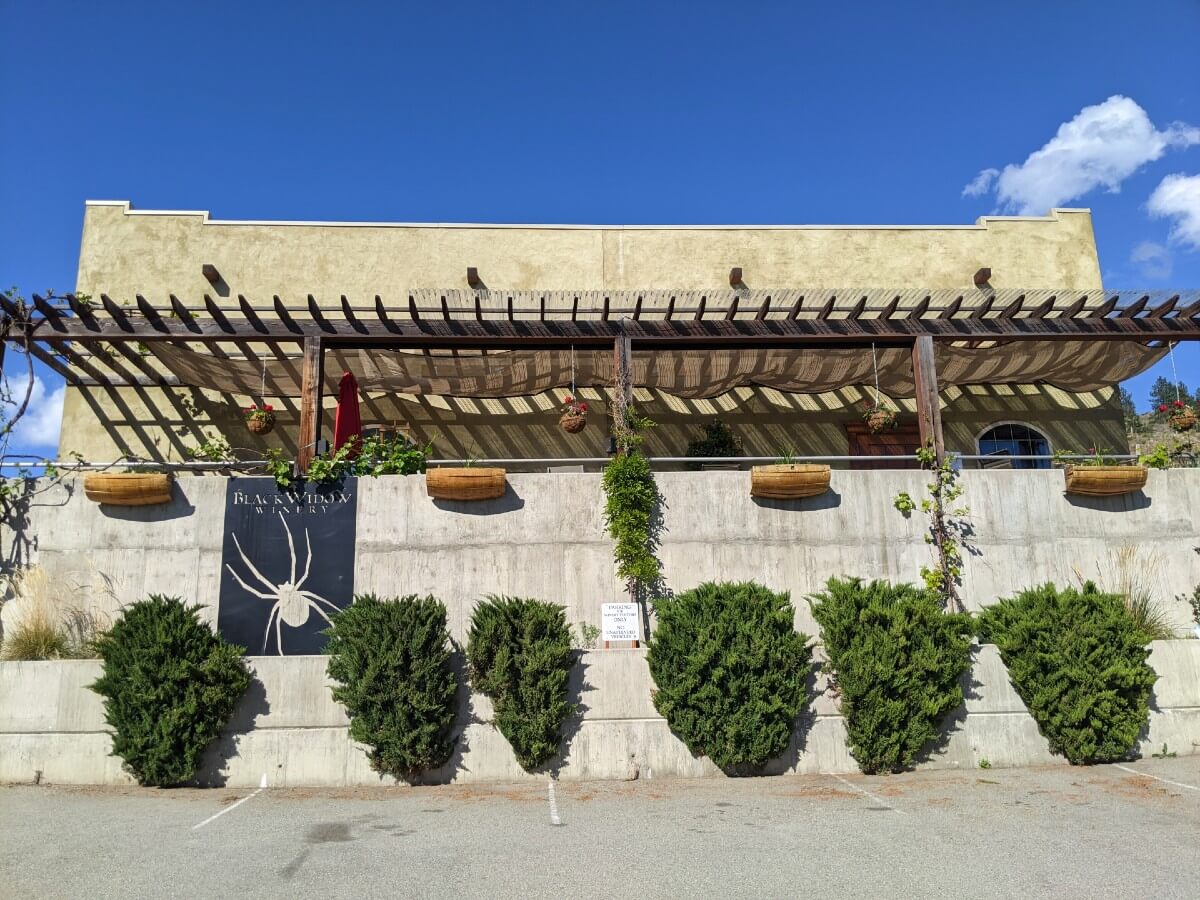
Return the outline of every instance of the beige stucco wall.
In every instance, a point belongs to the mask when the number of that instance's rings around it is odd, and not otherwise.
[[[370,303],[377,293],[389,304],[402,305],[410,288],[466,288],[465,269],[473,265],[491,290],[727,289],[729,268],[740,265],[749,288],[836,287],[969,288],[978,267],[992,268],[992,287],[1090,289],[1102,287],[1091,220],[1087,210],[1055,210],[1045,217],[990,217],[962,226],[632,227],[523,226],[227,222],[211,220],[207,213],[140,211],[117,202],[87,204],[76,289],[129,302],[136,293],[162,305],[172,293],[194,306],[205,293],[228,305],[241,293],[257,304],[277,295],[294,304],[311,292],[322,304],[337,307],[343,293],[354,303]],[[223,435],[235,446],[257,450],[274,443],[295,451],[295,402],[277,399],[280,424],[266,444],[250,438],[237,413],[248,399],[189,389],[68,389],[59,455],[75,450],[98,462],[129,454],[157,459],[181,459],[207,436]],[[446,456],[551,457],[603,455],[606,434],[604,397],[592,391],[594,425],[576,438],[557,430],[553,397],[481,401],[402,397],[369,397],[363,423],[404,424]],[[640,403],[659,424],[647,448],[657,455],[680,455],[703,421],[719,414],[738,429],[751,455],[773,455],[790,446],[802,454],[847,454],[846,423],[861,421],[853,405],[863,399],[855,388],[827,395],[787,395],[748,388],[708,402],[643,394]],[[974,438],[987,424],[1023,420],[1041,429],[1056,448],[1124,447],[1124,434],[1111,392],[1074,396],[1050,389],[1004,388],[944,392],[947,445],[962,452],[975,452]],[[200,274],[204,263],[215,265],[225,282],[218,292]]]
[[[1102,283],[1089,210],[1054,210],[1046,217],[987,217],[963,226],[635,227],[400,225],[232,222],[211,220],[206,212],[133,211],[123,203],[90,203],[86,206],[77,289],[92,294],[104,292],[122,300],[138,293],[159,301],[172,292],[191,302],[212,289],[200,274],[203,263],[215,265],[232,292],[262,302],[277,294],[287,300],[302,300],[309,292],[322,302],[337,302],[342,293],[354,301],[380,296],[400,303],[409,289],[466,287],[466,268],[473,265],[488,288],[500,290],[676,289],[681,290],[727,288],[730,267],[742,266],[745,283],[752,288],[819,287],[968,287],[977,268],[991,267],[993,287],[1099,289]]]

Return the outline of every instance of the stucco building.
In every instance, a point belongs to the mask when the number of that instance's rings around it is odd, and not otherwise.
[[[97,304],[102,296],[137,312],[137,296],[165,309],[168,302],[199,315],[213,303],[237,317],[241,305],[315,307],[341,319],[344,310],[407,309],[414,301],[469,304],[472,295],[512,315],[515,294],[518,318],[533,305],[543,317],[572,315],[604,317],[630,314],[620,303],[636,303],[636,315],[705,317],[705,303],[721,317],[781,317],[834,291],[846,299],[897,296],[901,310],[941,297],[960,316],[989,307],[998,295],[1097,294],[1103,289],[1090,212],[1057,208],[1045,217],[985,217],[968,226],[614,226],[419,224],[223,221],[202,212],[136,210],[128,202],[90,202],[86,205],[76,289]],[[862,406],[873,394],[871,372],[880,367],[881,346],[862,381],[814,391],[775,388],[749,377],[727,391],[702,396],[637,385],[635,400],[657,426],[646,441],[651,456],[681,456],[706,422],[717,416],[733,428],[747,456],[800,455],[831,456],[910,450],[916,439],[912,400],[894,391],[901,427],[881,443],[862,431]],[[98,384],[85,373],[67,392],[59,455],[76,450],[93,462],[128,455],[166,460],[183,460],[201,441],[218,435],[251,453],[276,444],[296,453],[297,402],[269,395],[281,424],[264,440],[246,433],[240,411],[254,395],[145,376],[118,386]],[[1126,449],[1121,413],[1113,384],[1159,358],[1151,347],[1123,359],[1121,371],[1093,373],[1096,390],[1062,389],[1044,367],[1029,366],[1027,379],[940,379],[945,449],[969,455],[1009,447],[1013,453],[1094,448]],[[363,425],[401,426],[423,441],[433,439],[436,457],[603,458],[607,443],[605,378],[593,372],[593,384],[579,378],[577,392],[591,405],[594,426],[572,436],[555,427],[564,387],[513,396],[448,396],[427,392],[369,391],[364,397]],[[157,345],[142,349],[142,372],[163,370]],[[327,389],[323,415],[326,434],[332,422],[332,392]],[[299,353],[289,347],[274,354],[281,365]],[[326,375],[333,378],[340,361],[326,360]],[[858,352],[870,360],[871,347],[860,341]],[[1006,352],[1002,346],[988,350],[996,360]],[[226,358],[242,355],[232,342]]]

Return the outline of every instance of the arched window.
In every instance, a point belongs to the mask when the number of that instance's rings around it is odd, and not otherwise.
[[[984,431],[978,438],[979,454],[997,457],[998,461],[1008,457],[1028,455],[1049,455],[1050,451],[1049,441],[1039,432],[1025,425],[1017,423],[1004,423],[992,427]],[[1013,468],[1050,468],[1050,460],[1011,459],[1009,465]]]

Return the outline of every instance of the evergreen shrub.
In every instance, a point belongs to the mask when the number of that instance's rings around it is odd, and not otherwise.
[[[368,594],[356,596],[352,605],[333,616],[326,649],[329,659],[327,673],[337,684],[332,690],[333,699],[345,706],[351,719],[350,734],[355,741],[367,745],[369,762],[377,772],[399,778],[409,778],[445,763],[452,755],[455,740],[452,736],[458,680],[453,668],[445,607],[435,597],[411,595],[395,599]]]
[[[1064,755],[1074,765],[1127,759],[1149,717],[1149,697],[1157,676],[1147,662],[1149,637],[1138,627],[1120,595],[1102,592],[1090,581],[1080,587],[1060,589],[1051,584],[1027,590],[985,609],[979,616],[980,639],[998,646],[1012,683],[1049,742],[1050,751]]]
[[[831,578],[823,591],[810,598],[813,614],[821,629],[821,637],[840,695],[852,755],[864,773],[897,772],[913,764],[919,753],[940,738],[943,719],[965,701],[959,680],[970,668],[972,621],[969,615],[945,613],[935,593],[906,584]]]
[[[534,599],[491,596],[474,610],[468,638],[467,657],[471,683],[493,701],[495,725],[511,744],[521,765],[527,769],[535,768],[557,755],[565,721],[576,709],[567,700],[568,682],[573,660],[570,631],[562,606]]]
[[[105,720],[113,730],[113,755],[123,758],[124,766],[142,785],[169,786],[187,782],[195,776],[204,749],[216,738],[252,679],[241,656],[244,649],[226,642],[199,619],[198,606],[188,607],[178,598],[154,595],[130,606],[108,632],[100,636],[96,646],[103,663],[103,674],[90,688],[105,699]]]
[[[738,583],[704,583],[694,589],[656,601],[657,626],[649,643],[648,662],[656,687],[654,705],[695,755],[706,755],[723,769],[758,768],[786,751],[806,697],[806,683],[812,667],[808,637],[795,631],[793,610],[787,593],[777,593],[752,582]]]

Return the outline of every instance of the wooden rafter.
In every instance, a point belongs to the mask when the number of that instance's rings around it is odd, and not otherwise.
[[[338,306],[322,307],[309,295],[303,305],[289,305],[276,295],[269,306],[257,306],[238,294],[235,309],[204,294],[201,307],[189,307],[173,294],[159,307],[140,294],[124,305],[101,293],[99,305],[34,298],[32,310],[0,297],[0,307],[32,341],[54,351],[46,355],[57,366],[103,383],[116,384],[167,378],[143,361],[135,345],[162,342],[202,345],[217,356],[226,356],[220,345],[236,345],[247,358],[284,358],[280,347],[320,336],[326,348],[509,349],[563,346],[611,346],[617,334],[625,334],[642,349],[734,347],[865,346],[872,343],[910,346],[920,336],[963,342],[1042,340],[1097,340],[1172,341],[1200,339],[1200,292],[1124,295],[1100,292],[994,291],[971,295],[950,291],[821,292],[819,305],[804,307],[805,291],[698,292],[680,296],[670,291],[622,291],[591,294],[556,292],[503,292],[500,310],[487,302],[489,291],[413,291],[395,319],[379,295],[372,306],[356,308],[343,295]],[[77,351],[99,341],[117,350],[86,356]],[[788,311],[783,318],[767,315],[775,302]],[[709,302],[721,315],[705,317]],[[739,316],[741,302],[754,312]]]

